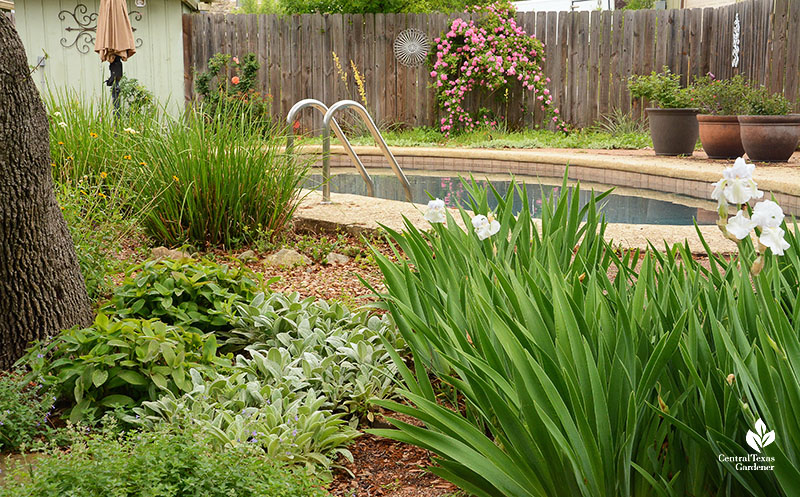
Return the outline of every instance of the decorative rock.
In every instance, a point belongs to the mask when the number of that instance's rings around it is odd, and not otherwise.
[[[191,258],[191,254],[177,249],[169,249],[163,246],[162,246],[151,249],[151,258],[156,260],[169,259],[179,260],[182,259]]]
[[[238,259],[244,261],[255,258],[255,252],[252,250],[248,250],[238,255]]]
[[[342,254],[339,254],[334,252],[330,252],[326,258],[326,262],[333,265],[340,264],[345,264],[349,262],[351,258]]]
[[[268,255],[263,261],[264,264],[276,266],[289,267],[300,265],[308,265],[312,262],[310,258],[294,250],[288,249],[282,249],[275,253]]]

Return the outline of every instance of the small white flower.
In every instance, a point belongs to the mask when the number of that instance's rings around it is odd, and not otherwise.
[[[476,234],[480,240],[485,240],[500,231],[500,223],[492,218],[488,218],[483,215],[477,215],[472,218],[472,224],[475,229]]]
[[[784,251],[790,247],[790,244],[783,238],[785,233],[783,229],[779,227],[764,227],[759,238],[761,244],[771,249],[772,252],[776,255],[784,255]]]
[[[444,223],[446,219],[445,203],[441,200],[437,198],[437,199],[429,201],[427,205],[428,209],[424,217],[428,221],[433,224],[434,223]]]
[[[124,131],[130,134],[137,134],[138,132],[132,128],[128,127],[129,128],[125,128]]]
[[[744,216],[743,210],[739,210],[736,215],[728,220],[726,229],[729,233],[733,234],[736,238],[741,240],[749,235],[752,229],[756,226],[755,222]]]
[[[56,111],[52,114],[56,117],[61,117],[62,115],[60,111]]]
[[[63,128],[66,128],[68,125],[64,122],[62,121],[58,123],[59,126]]]
[[[784,214],[781,207],[778,204],[771,200],[764,200],[755,205],[752,216],[752,220],[759,226],[763,228],[776,228],[780,226],[784,219]]]

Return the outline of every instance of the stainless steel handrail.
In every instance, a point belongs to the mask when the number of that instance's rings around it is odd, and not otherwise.
[[[347,154],[358,170],[367,187],[367,194],[374,198],[374,183],[360,159],[354,150],[336,121],[334,119],[325,122],[323,130],[323,160],[323,181],[322,186],[324,203],[330,203],[330,128],[343,145]],[[311,107],[320,111],[325,117],[330,109],[317,99],[304,99],[297,102],[290,110],[287,116],[287,122],[289,129],[286,149],[287,153],[291,153],[294,145],[294,136],[292,125],[297,114],[306,107]]]
[[[365,108],[360,103],[350,100],[342,100],[332,105],[325,114],[323,121],[323,126],[325,130],[335,122],[333,116],[338,110],[349,108],[353,108],[365,123],[373,138],[378,144],[393,170],[395,174],[401,182],[405,191],[406,201],[413,202],[412,197],[411,188],[407,178],[391,152],[373,120]]]

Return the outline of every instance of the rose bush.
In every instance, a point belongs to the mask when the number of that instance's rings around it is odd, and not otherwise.
[[[438,104],[448,115],[439,122],[441,131],[449,135],[452,131],[473,129],[477,126],[497,127],[498,122],[485,108],[471,113],[465,106],[464,101],[471,92],[484,88],[503,102],[507,102],[512,85],[521,84],[524,90],[532,92],[535,101],[559,130],[567,131],[566,124],[559,118],[559,110],[553,106],[553,97],[545,85],[551,81],[543,74],[544,50],[542,42],[527,33],[514,19],[515,9],[508,1],[501,1],[485,6],[473,6],[468,11],[475,13],[477,19],[466,21],[460,18],[453,21],[448,32],[435,39],[436,49],[431,74]]]

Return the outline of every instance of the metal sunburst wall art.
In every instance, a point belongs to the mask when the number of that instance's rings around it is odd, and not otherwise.
[[[403,30],[395,39],[393,48],[396,59],[402,64],[409,67],[415,67],[421,65],[424,61],[429,52],[430,44],[428,37],[424,32],[414,28]]]

